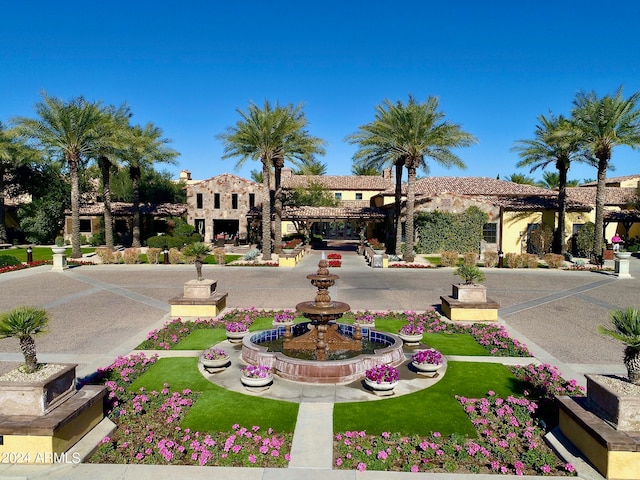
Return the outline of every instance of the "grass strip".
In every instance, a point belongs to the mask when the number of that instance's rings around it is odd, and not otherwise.
[[[398,432],[408,435],[425,435],[431,432],[439,432],[443,435],[455,434],[476,437],[476,431],[454,395],[472,398],[484,397],[492,389],[498,396],[521,395],[524,387],[507,368],[500,364],[491,364],[476,362],[449,362],[447,371],[443,379],[433,386],[415,393],[378,401],[351,403],[339,403],[334,405],[334,432],[355,431],[365,431],[369,434],[379,435],[383,432]]]

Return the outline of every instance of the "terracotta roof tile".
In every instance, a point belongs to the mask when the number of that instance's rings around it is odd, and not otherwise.
[[[368,190],[383,191],[389,188],[393,188],[394,182],[392,179],[383,178],[382,176],[339,176],[294,175],[282,179],[282,187],[288,189],[298,188],[301,187],[305,188],[311,183],[318,183],[331,190]]]
[[[431,196],[446,192],[465,195],[555,195],[553,191],[540,187],[529,185],[519,184],[504,180],[485,177],[427,177],[416,181],[415,186],[416,195],[424,195]],[[395,187],[392,185],[389,189],[384,192],[385,195],[393,195]],[[403,186],[403,194],[406,194],[406,182]]]
[[[605,194],[605,205],[620,206],[624,206],[636,198],[636,188],[606,187]],[[571,187],[567,188],[567,196],[572,200],[591,205],[595,205],[596,197],[596,186],[586,187],[582,186],[580,187]]]
[[[162,204],[140,204],[140,213],[145,215],[168,216],[181,216],[187,213],[187,204],[180,204],[164,203]],[[85,216],[94,216],[103,215],[104,211],[104,204],[101,202],[89,205],[84,205],[80,207],[80,215]],[[132,214],[132,203],[112,202],[112,214],[115,216],[126,216]],[[70,215],[70,209],[64,213]]]

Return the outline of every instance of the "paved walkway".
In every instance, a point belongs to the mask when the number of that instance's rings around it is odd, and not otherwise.
[[[47,308],[51,315],[50,333],[37,339],[39,361],[62,361],[79,363],[79,376],[111,363],[116,356],[129,354],[150,330],[161,327],[168,318],[168,300],[182,292],[183,284],[194,277],[193,266],[157,265],[107,265],[73,268],[61,273],[44,266],[0,275],[0,312],[25,303]],[[596,333],[597,324],[605,323],[609,310],[630,307],[640,308],[640,259],[631,258],[631,279],[617,279],[612,273],[570,272],[543,270],[488,270],[485,283],[490,296],[501,304],[500,319],[513,336],[525,342],[539,361],[558,365],[563,374],[584,384],[583,373],[607,373],[624,374],[621,345]],[[71,465],[41,466],[0,465],[0,478],[173,478],[187,475],[191,478],[208,478],[211,474],[236,479],[296,479],[303,475],[308,478],[354,479],[364,474],[331,469],[331,416],[335,396],[313,390],[315,402],[301,396],[301,412],[295,434],[290,468],[284,470],[175,467]],[[371,269],[357,255],[345,254],[339,280],[331,290],[332,299],[349,303],[354,310],[419,310],[438,305],[440,295],[450,295],[450,284],[457,281],[452,269]],[[311,299],[316,293],[305,276],[316,271],[319,253],[313,252],[292,268],[204,267],[205,276],[218,280],[218,290],[229,292],[228,307],[291,308],[298,302]],[[0,372],[10,369],[23,360],[15,339],[2,339],[0,343]],[[368,478],[388,479],[410,475],[398,473],[366,472]],[[411,474],[410,478],[451,479],[460,476],[443,474]],[[600,477],[587,467],[579,469],[580,477],[586,480]],[[289,389],[285,394],[292,396],[300,395]],[[495,476],[473,476],[477,480]]]

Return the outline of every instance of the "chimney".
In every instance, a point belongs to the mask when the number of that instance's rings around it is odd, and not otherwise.
[[[392,179],[392,170],[389,166],[389,168],[385,168],[382,175],[384,179]]]
[[[182,170],[180,173],[180,177],[179,175],[180,180],[184,180],[188,181],[192,180],[191,176],[191,172],[187,170]]]
[[[292,174],[292,169],[288,167],[284,167],[281,171],[281,178],[287,178],[292,177],[293,173]]]

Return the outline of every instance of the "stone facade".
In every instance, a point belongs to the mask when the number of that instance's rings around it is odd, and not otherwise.
[[[227,240],[238,237],[241,241],[248,238],[248,223],[247,214],[251,208],[262,204],[262,191],[261,184],[230,174],[226,173],[186,186],[188,211],[187,216],[188,223],[195,226],[197,231],[203,235],[206,242],[214,242],[218,235],[226,234]]]

